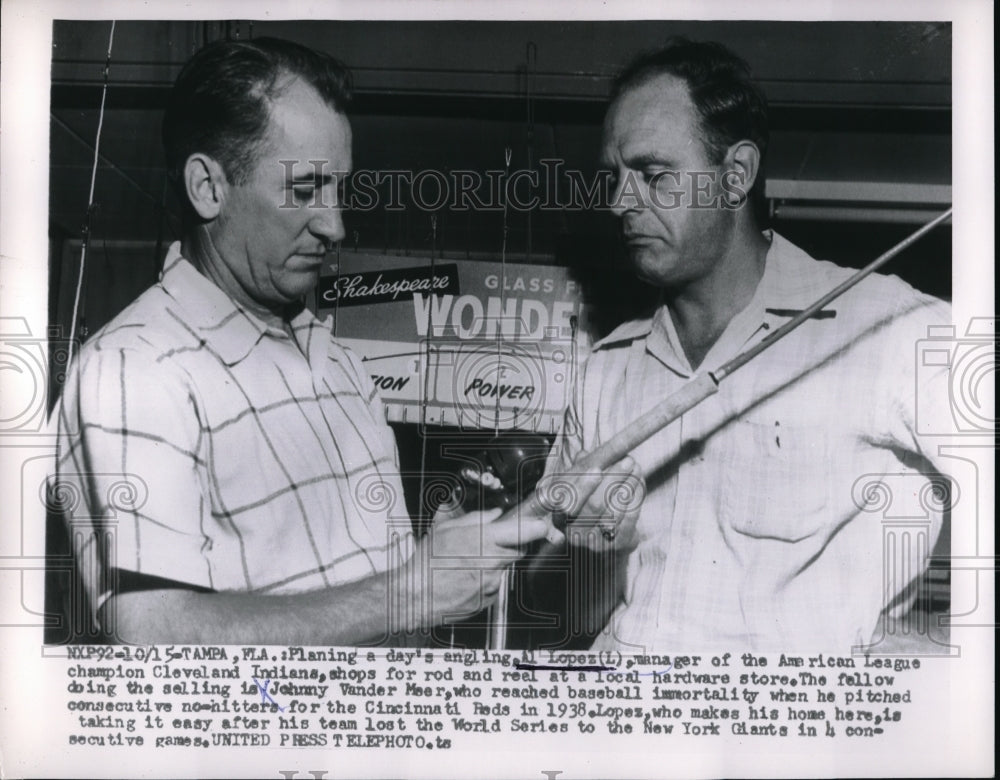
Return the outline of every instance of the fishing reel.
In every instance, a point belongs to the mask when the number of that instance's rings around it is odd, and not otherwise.
[[[462,467],[459,473],[464,489],[462,505],[465,510],[500,508],[505,511],[515,506],[528,496],[544,474],[546,460],[551,444],[543,435],[528,432],[514,431],[499,434],[485,444],[483,448],[465,456],[471,461]]]

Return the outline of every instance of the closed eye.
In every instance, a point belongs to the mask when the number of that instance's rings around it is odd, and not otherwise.
[[[292,189],[295,200],[300,203],[306,203],[310,202],[314,199],[316,191],[315,186],[311,185],[300,184],[298,185],[294,185]]]

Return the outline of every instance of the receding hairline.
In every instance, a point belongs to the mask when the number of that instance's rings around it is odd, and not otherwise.
[[[614,95],[608,104],[603,123],[603,132],[607,131],[611,117],[615,114],[621,103],[631,95],[643,89],[652,87],[657,80],[664,79],[671,79],[673,83],[664,87],[664,92],[673,87],[679,89],[684,98],[700,140],[706,151],[710,151],[710,144],[708,139],[710,131],[702,114],[693,97],[690,85],[684,77],[664,70],[645,74],[639,78],[627,84]]]
[[[258,85],[259,96],[267,112],[267,122],[263,134],[256,142],[252,161],[254,169],[258,166],[268,151],[272,151],[276,139],[274,134],[280,127],[275,120],[280,116],[275,110],[276,105],[298,85],[314,97],[334,115],[344,120],[350,129],[350,120],[348,114],[332,100],[327,98],[309,79],[294,70],[283,68],[276,75],[269,87],[265,89],[263,84]]]
[[[700,119],[701,113],[694,99],[689,82],[683,76],[664,70],[645,74],[623,86],[618,92],[611,97],[606,115],[610,115],[613,109],[623,100],[630,95],[645,88],[653,87],[654,82],[664,79],[669,79],[672,83],[663,86],[665,91],[674,86],[679,87],[687,101],[687,103]]]

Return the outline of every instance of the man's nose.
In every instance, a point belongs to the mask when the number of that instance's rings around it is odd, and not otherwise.
[[[329,247],[343,240],[346,235],[346,231],[343,219],[342,206],[339,202],[334,205],[326,204],[314,206],[314,212],[310,221],[310,231],[315,235],[323,239],[324,243]]]
[[[637,182],[631,178],[628,172],[618,178],[611,197],[610,208],[613,215],[620,218],[629,211],[637,210],[643,207]]]

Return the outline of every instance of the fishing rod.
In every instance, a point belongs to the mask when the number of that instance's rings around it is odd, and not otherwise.
[[[606,470],[660,431],[717,392],[722,381],[786,336],[826,306],[883,266],[952,216],[953,209],[949,208],[827,293],[758,343],[739,354],[716,369],[702,373],[694,377],[676,392],[630,423],[626,427],[591,451],[580,456],[571,466],[574,473]],[[490,649],[505,649],[508,618],[507,612],[499,610],[490,634]],[[533,509],[539,505],[539,497],[533,492],[516,506],[516,511]],[[561,531],[565,529],[568,519],[564,513],[556,511],[553,515],[554,525]],[[546,541],[536,555],[542,557],[559,546]],[[502,601],[506,605],[508,594],[504,594]]]

